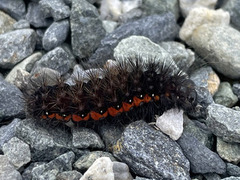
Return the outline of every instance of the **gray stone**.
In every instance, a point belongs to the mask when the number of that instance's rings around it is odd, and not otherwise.
[[[228,11],[230,14],[231,20],[231,24],[237,28],[239,31],[240,29],[240,22],[239,18],[240,14],[239,7],[240,9],[240,1],[236,0],[232,0],[230,1],[225,1],[224,5],[221,8],[224,10]]]
[[[226,165],[222,159],[218,156],[218,154],[210,150],[201,143],[193,136],[192,135],[187,133],[183,133],[183,134],[177,142],[181,147],[183,151],[185,156],[187,157],[190,162],[191,167],[191,171],[194,173],[202,173],[200,174],[207,173],[213,173],[224,174],[226,171]]]
[[[58,46],[62,44],[66,39],[69,31],[69,21],[67,20],[63,20],[61,21],[55,22],[51,24],[52,25],[48,27],[45,32],[42,41],[43,47],[45,50],[49,50],[53,49]]]
[[[239,176],[240,178],[240,167],[236,165],[229,163],[227,163],[227,174],[231,176]]]
[[[83,175],[79,172],[75,170],[71,170],[73,171],[66,171],[59,173],[58,174],[56,178],[56,180],[79,180],[82,176]]]
[[[224,178],[221,180],[240,180],[240,177],[239,177],[230,176],[230,177]]]
[[[186,47],[182,44],[178,42],[172,41],[168,41],[170,42],[161,42],[159,45],[169,53],[179,68],[180,69],[186,72],[191,65],[192,65],[195,60],[195,55],[193,51],[189,49],[185,48]]]
[[[1,98],[0,105],[0,121],[1,121],[6,118],[19,117],[23,117],[25,113],[24,110],[24,106],[23,95],[21,91],[15,86],[7,82],[1,77],[0,78],[0,100]]]
[[[158,43],[165,40],[171,40],[177,36],[179,28],[176,22],[174,15],[171,13],[165,13],[167,14],[158,15],[154,15],[142,18],[138,20],[131,22],[129,22],[120,26],[111,33],[106,36],[101,42],[101,44],[94,54],[91,56],[89,61],[94,63],[103,63],[108,59],[112,59],[113,57],[113,50],[121,40],[130,36],[135,35],[144,36],[152,41],[156,43]]]
[[[82,127],[74,127],[72,129],[72,133],[73,137],[72,139],[73,145],[74,147],[82,149],[92,148],[99,149],[103,149],[105,147],[103,142],[100,137],[94,130]]]
[[[214,102],[212,97],[210,93],[206,88],[202,87],[195,86],[197,87],[195,89],[197,93],[197,101],[200,106],[193,111],[190,111],[187,113],[194,117],[200,119],[200,118],[204,118],[205,119],[207,115],[205,114],[207,113],[206,108],[211,104]]]
[[[113,162],[113,168],[112,166],[114,175],[114,180],[133,180],[133,178],[130,173],[127,164],[120,162]]]
[[[42,14],[42,10],[41,12],[40,6],[39,4],[34,2],[30,2],[28,5],[28,8],[26,16],[26,20],[28,20],[28,22],[32,25],[37,28],[40,27],[48,27],[52,22],[52,20],[45,18]]]
[[[31,155],[29,145],[25,143],[19,139],[15,137],[14,136],[11,140],[4,144],[2,149],[5,156],[7,156],[8,159],[11,164],[17,169],[19,169],[29,162],[30,162],[31,158]]]
[[[199,142],[200,142],[208,148],[211,149],[213,149],[214,138],[212,133],[211,132],[204,123],[202,123],[197,121],[193,121],[189,120],[185,115],[184,122],[184,133],[186,133],[190,134],[196,138],[197,138]]]
[[[155,179],[143,178],[144,177],[135,176],[137,177],[133,180],[157,180]]]
[[[239,122],[240,112],[238,111],[236,111],[221,105],[216,104],[212,104],[208,106],[207,111],[207,119],[206,121],[207,125],[215,135],[219,137],[223,138],[224,141],[229,142],[236,142],[240,143],[240,120]]]
[[[18,171],[13,167],[6,156],[2,155],[0,155],[0,179],[5,180],[22,180],[22,177]]]
[[[112,161],[116,161],[116,160],[110,153],[101,151],[94,151],[90,152],[80,157],[74,164],[74,168],[81,172],[85,172],[94,162],[96,160],[101,157],[109,157]]]
[[[22,70],[30,72],[34,65],[36,61],[37,61],[42,57],[42,53],[41,52],[38,52],[34,53],[15,66],[14,67],[8,74],[5,79],[6,81],[11,83],[13,84],[15,79],[19,76],[17,76],[17,71],[21,69]]]
[[[72,5],[70,21],[71,27],[71,41],[72,45],[73,53],[80,58],[85,58],[90,56],[96,49],[99,45],[101,40],[105,35],[105,31],[102,25],[102,23],[98,16],[99,16],[97,9],[92,5],[85,0],[73,0]]]
[[[229,162],[234,162],[232,163],[238,164],[240,161],[240,144],[238,143],[230,143],[224,142],[221,138],[217,138],[217,150],[218,154],[222,157],[221,158]]]
[[[13,31],[0,35],[0,45],[1,43],[0,50],[0,55],[1,53],[0,62],[0,67],[9,69],[13,67],[14,65],[22,60],[28,56],[31,55],[35,48],[36,40],[36,35],[34,31],[30,29],[24,29],[20,30],[17,30]]]
[[[19,20],[19,19],[23,18],[25,14],[26,8],[25,4],[23,0],[1,0],[0,6],[0,10],[2,10],[8,14],[15,19]]]
[[[70,15],[70,8],[62,1],[64,0],[50,0],[52,1],[46,0],[42,0],[38,2],[40,3],[39,4],[44,17],[53,17],[54,21],[58,21],[69,17]]]
[[[223,105],[227,107],[231,107],[237,103],[238,99],[239,98],[235,95],[234,94],[231,87],[230,83],[226,82],[221,82],[220,86],[219,87],[217,92],[215,93],[214,98],[215,103]]]
[[[30,25],[28,21],[24,19],[22,19],[17,22],[13,24],[14,29],[23,29],[30,28]]]
[[[240,99],[240,84],[238,83],[234,83],[232,87],[232,90],[235,95],[237,95],[238,99]]]
[[[120,20],[118,20],[121,24],[136,20],[142,17],[143,13],[143,11],[142,10],[138,8],[135,8],[127,12],[124,12],[126,13],[120,15],[118,19]],[[137,1],[139,0],[134,1],[137,2],[135,1],[141,2],[141,0]],[[125,2],[129,2],[131,1],[127,1]]]
[[[14,137],[16,132],[16,128],[18,125],[20,121],[20,119],[15,118],[11,123],[5,126],[1,126],[0,129],[0,150],[2,150],[2,145],[8,141],[13,137]]]
[[[86,153],[84,152],[86,151],[78,150],[72,146],[72,142],[70,141],[71,137],[71,133],[67,133],[67,131],[60,127],[52,127],[48,124],[44,123],[40,124],[39,122],[34,119],[26,119],[20,122],[18,128],[17,126],[16,135],[17,137],[25,142],[30,145],[32,160],[33,161],[49,161],[70,150],[74,151],[74,152],[82,155]]]
[[[36,72],[37,70],[37,69],[46,67],[51,69],[56,70],[62,75],[67,73],[71,67],[73,63],[70,59],[67,52],[60,47],[56,47],[56,48],[50,51],[44,55],[42,57],[39,61],[36,62],[32,70],[32,72]]]
[[[12,28],[15,26],[13,26],[16,21],[8,15],[1,11],[0,12],[0,34],[2,34],[10,31],[14,29]]]
[[[207,180],[221,180],[221,178],[218,174],[214,173],[205,173],[207,174],[203,174],[204,178]]]
[[[48,179],[56,179],[57,174],[60,172],[72,170],[72,164],[74,160],[75,156],[75,154],[71,151],[61,155],[53,160],[46,164],[40,165],[34,168],[33,168],[32,172],[33,180],[37,179],[41,180]]]
[[[239,60],[240,52],[240,48],[238,45],[240,41],[240,32],[235,29],[229,26],[219,26],[206,24],[197,28],[192,35],[190,40],[187,41],[189,45],[193,47],[197,53],[203,57],[205,57],[206,61],[210,63],[217,71],[230,78],[236,79],[240,77],[240,58]]]
[[[32,174],[32,172],[33,168],[37,167],[41,165],[46,164],[45,162],[33,162],[35,163],[31,163],[28,167],[25,168],[22,174],[22,178],[25,180],[32,180],[33,179]]]
[[[210,95],[214,95],[218,89],[220,84],[220,80],[218,76],[210,66],[206,66],[208,67],[203,67],[193,72],[190,77],[194,82],[197,86],[206,88],[212,94]]]
[[[189,161],[185,157],[182,152],[180,146],[176,142],[169,138],[160,131],[155,130],[143,121],[136,121],[127,126],[120,139],[113,148],[113,152],[115,157],[128,164],[129,168],[135,173],[140,176],[143,176],[148,178],[165,179],[190,179],[189,173],[190,167]]]
[[[117,22],[108,20],[104,20],[103,22],[102,20],[103,26],[104,30],[105,28],[106,33],[110,33],[114,31],[118,24]]]
[[[159,1],[151,0],[143,0],[141,8],[141,10],[142,8],[145,15],[162,14],[168,12],[170,12],[174,14],[176,19],[178,19],[179,15],[179,8],[178,1],[176,0],[167,1],[163,0],[157,0]]]

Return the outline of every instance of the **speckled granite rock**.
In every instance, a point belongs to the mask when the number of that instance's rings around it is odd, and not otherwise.
[[[191,172],[204,174],[205,173],[213,173],[224,174],[226,171],[226,165],[223,160],[219,157],[217,153],[215,153],[207,148],[194,137],[191,135],[187,133],[183,133],[183,134],[177,142],[181,147],[183,151],[185,156],[187,157],[190,162],[191,170]]]
[[[111,33],[106,36],[101,42],[101,44],[93,55],[94,56],[91,56],[89,61],[92,62],[102,63],[103,60],[105,60],[113,58],[113,50],[121,40],[130,36],[135,35],[145,36],[154,42],[157,43],[164,40],[172,40],[177,34],[179,29],[174,16],[172,13],[167,13],[165,14],[148,16],[135,21],[126,23],[120,26]]]
[[[0,179],[7,180],[22,180],[22,176],[21,175],[11,164],[6,156],[2,155],[0,155]]]
[[[207,111],[208,109],[206,124],[207,122],[207,125],[216,136],[221,137],[222,137],[224,141],[229,142],[236,142],[240,143],[240,120],[239,122],[240,112],[238,111],[236,111],[218,104],[212,104],[208,106]]]
[[[1,53],[0,60],[0,67],[2,68],[6,68],[11,69],[14,65],[22,60],[28,56],[31,55],[35,48],[36,40],[36,35],[33,29],[23,29],[21,30],[17,30],[13,31],[3,34],[0,35],[0,45],[1,43],[0,50],[0,55]]]
[[[19,139],[15,137],[14,137],[8,141],[8,142],[4,144],[2,149],[4,153],[5,157],[6,155],[8,159],[11,164],[17,169],[19,169],[28,163],[31,159],[31,155],[29,145],[25,143]]]
[[[0,10],[2,10],[7,13],[12,17],[17,20],[25,17],[24,16],[26,10],[26,6],[24,1],[22,0],[1,0],[0,6]]]
[[[6,33],[7,32],[13,30],[14,27],[13,26],[16,21],[8,15],[1,11],[0,12],[0,34]]]
[[[73,0],[72,3],[71,15],[70,19],[71,29],[71,41],[72,45],[73,53],[80,58],[84,58],[88,57],[96,50],[100,43],[100,41],[105,35],[105,31],[102,25],[102,23],[98,16],[100,16],[99,15],[96,8],[85,0]]]
[[[144,177],[160,179],[166,178],[177,179],[190,179],[189,174],[189,163],[183,154],[178,144],[174,141],[169,138],[160,131],[155,130],[142,121],[137,121],[132,123],[126,128],[121,137],[115,146],[113,153],[118,158],[129,165],[129,168],[133,170],[137,174]]]
[[[13,117],[23,117],[25,113],[24,110],[24,104],[22,92],[15,86],[7,82],[0,76],[0,100],[1,98],[0,105],[0,120],[1,122],[4,118],[5,119]]]

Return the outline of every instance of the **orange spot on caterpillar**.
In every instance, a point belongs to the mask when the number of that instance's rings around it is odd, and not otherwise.
[[[150,102],[152,98],[151,98],[147,93],[144,98],[144,102],[146,103]]]
[[[69,121],[71,119],[71,115],[69,115],[64,118],[65,121]]]
[[[47,116],[46,115],[42,115],[41,118],[42,119],[47,119]]]
[[[72,115],[72,120],[76,122],[78,122],[84,120],[84,121],[89,120],[90,116],[89,113],[83,118],[75,114]]]
[[[48,115],[48,118],[52,119],[55,118],[55,113]]]
[[[160,98],[157,94],[155,97],[154,95],[154,100],[157,101],[161,100],[160,99]]]
[[[126,112],[130,110],[134,105],[134,103],[129,104],[124,102],[122,103],[123,107],[122,105],[124,111]]]
[[[135,96],[133,98],[134,104],[135,106],[139,106],[143,101],[144,103],[144,99],[140,99]]]
[[[99,119],[107,117],[108,113],[108,111],[107,111],[103,114],[98,113],[94,111],[92,111],[91,110],[90,115],[93,120],[101,120]]]
[[[113,115],[113,117],[118,115],[118,114],[123,112],[123,108],[122,107],[118,110],[112,107],[110,107],[108,108],[108,112],[112,117]]]
[[[63,120],[63,117],[58,114],[59,113],[56,113],[55,118],[58,120]]]

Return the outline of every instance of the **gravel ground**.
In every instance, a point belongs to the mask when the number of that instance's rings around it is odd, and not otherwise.
[[[31,0],[0,0],[0,180],[88,180],[145,180],[178,179],[215,180],[221,179],[230,180],[240,180],[240,110],[239,106],[240,90],[240,0],[174,0],[168,1],[160,0]],[[43,69],[48,73],[57,73],[68,78],[82,71],[81,62],[88,63],[91,68],[105,64],[107,60],[120,58],[131,54],[145,55],[176,62],[173,66],[186,72],[196,85],[198,107],[196,111],[182,113],[173,111],[178,119],[171,122],[172,112],[166,112],[165,116],[160,117],[156,124],[163,126],[157,129],[143,121],[137,119],[127,126],[108,123],[100,125],[97,130],[84,127],[53,126],[43,123],[38,123],[35,119],[28,117],[22,95],[22,89],[24,84],[30,76],[37,73]]]

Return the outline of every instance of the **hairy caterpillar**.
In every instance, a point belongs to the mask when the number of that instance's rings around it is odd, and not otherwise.
[[[30,115],[37,119],[54,120],[65,122],[71,121],[77,123],[82,123],[92,121],[99,121],[103,119],[113,119],[120,116],[127,116],[131,118],[143,118],[151,120],[155,114],[161,115],[165,111],[172,108],[178,108],[187,111],[195,108],[197,95],[193,81],[189,79],[187,75],[179,70],[175,71],[168,65],[161,61],[157,61],[154,57],[145,62],[139,57],[129,58],[125,61],[119,62],[117,60],[114,66],[107,66],[96,71],[89,70],[86,77],[75,77],[74,84],[70,85],[61,77],[55,78],[55,84],[49,84],[47,78],[43,77],[37,80],[30,80],[24,92],[27,106],[27,110]]]

